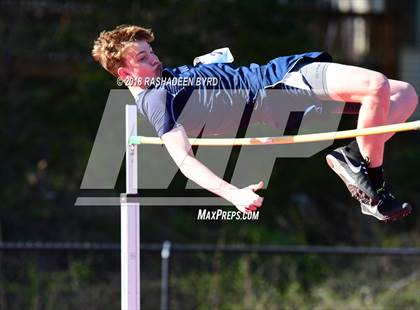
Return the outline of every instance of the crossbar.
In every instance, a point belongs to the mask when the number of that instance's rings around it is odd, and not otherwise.
[[[290,136],[267,137],[245,138],[190,138],[189,140],[191,145],[212,146],[246,146],[261,145],[288,144],[314,142],[341,139],[353,138],[357,136],[364,136],[396,132],[420,130],[420,120],[415,121],[367,128],[331,132],[307,134]],[[129,139],[129,145],[148,144],[162,145],[163,141],[159,137],[132,136]]]

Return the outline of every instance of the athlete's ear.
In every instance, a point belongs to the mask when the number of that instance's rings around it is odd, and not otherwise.
[[[120,78],[124,80],[128,75],[129,77],[129,73],[127,69],[123,67],[119,67],[117,70],[117,73]]]

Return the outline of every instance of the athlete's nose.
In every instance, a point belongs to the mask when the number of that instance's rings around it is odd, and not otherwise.
[[[160,66],[161,64],[160,60],[155,56],[152,56],[152,66]]]
[[[155,59],[152,63],[152,66],[157,69],[157,68],[161,68],[162,67],[162,63],[156,58]]]

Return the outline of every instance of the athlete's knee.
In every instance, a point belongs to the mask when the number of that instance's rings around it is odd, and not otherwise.
[[[406,82],[406,87],[404,88],[406,97],[408,102],[410,102],[411,108],[412,106],[413,111],[415,110],[418,104],[418,95],[415,89],[411,84],[407,83]]]
[[[384,98],[385,99],[389,99],[390,95],[390,84],[386,76],[381,73],[377,72],[374,72],[368,75],[366,82],[367,86],[367,95],[372,96],[379,97],[380,99]],[[389,102],[389,100],[380,100],[384,102]]]
[[[415,89],[411,84],[407,82],[399,81],[400,85],[398,88],[398,92],[397,93],[398,99],[401,105],[403,105],[403,109],[410,115],[414,112],[418,104],[418,97],[417,93]]]

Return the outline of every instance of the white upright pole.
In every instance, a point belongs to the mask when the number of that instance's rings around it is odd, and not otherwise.
[[[140,216],[139,203],[128,203],[124,200],[121,204],[121,310],[140,310]],[[138,183],[137,166],[137,146],[127,144],[130,136],[137,135],[137,111],[135,105],[126,105],[125,115],[126,129],[126,194],[137,194]]]

